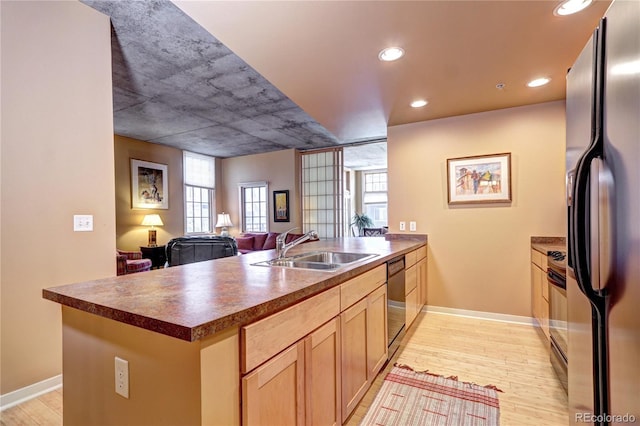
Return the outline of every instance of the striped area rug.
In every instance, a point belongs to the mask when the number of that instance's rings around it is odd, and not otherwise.
[[[447,378],[426,372],[417,372],[407,366],[395,365],[385,378],[383,383],[371,406],[360,424],[365,425],[406,426],[410,425],[475,426],[490,426],[499,425],[499,403],[497,393],[498,389],[490,385],[485,387],[470,383],[459,382],[455,376]]]

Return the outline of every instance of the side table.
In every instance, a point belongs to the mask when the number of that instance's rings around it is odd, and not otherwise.
[[[140,246],[140,250],[142,253],[142,257],[150,259],[152,262],[152,268],[163,268],[166,261],[165,245],[159,245],[154,247],[144,246]]]

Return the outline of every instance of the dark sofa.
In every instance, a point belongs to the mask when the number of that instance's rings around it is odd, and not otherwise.
[[[241,236],[236,237],[237,246],[240,253],[248,253],[253,251],[275,249],[276,243],[276,238],[280,233],[271,232],[267,233],[245,233]],[[288,233],[284,243],[288,243],[302,236],[304,234],[298,234]]]
[[[235,239],[231,237],[200,235],[198,236],[188,236],[178,237],[170,240],[166,247],[166,266],[173,266],[238,255],[238,249]]]

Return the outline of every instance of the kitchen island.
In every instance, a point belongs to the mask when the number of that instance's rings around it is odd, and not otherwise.
[[[373,258],[354,263],[332,272],[260,266],[252,264],[275,257],[274,251],[266,251],[123,276],[45,289],[42,297],[62,304],[63,332],[64,424],[208,424],[237,425],[241,424],[242,376],[246,372],[245,351],[241,330],[281,312],[286,314],[305,301],[310,308],[300,313],[302,325],[316,314],[331,315],[342,312],[339,301],[335,308],[319,310],[332,303],[328,295],[339,292],[344,284],[383,270],[387,260],[425,246],[427,237],[352,238],[320,241],[296,246],[288,254],[322,250],[377,254]],[[129,399],[115,393],[114,362],[115,356],[128,361]]]

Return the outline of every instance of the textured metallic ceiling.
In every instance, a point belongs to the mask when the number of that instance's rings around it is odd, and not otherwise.
[[[258,73],[219,41],[169,1],[124,1],[80,0],[86,4],[111,17],[112,37],[114,132],[119,135],[219,157],[230,157],[293,148],[304,150],[339,145],[337,139]]]

